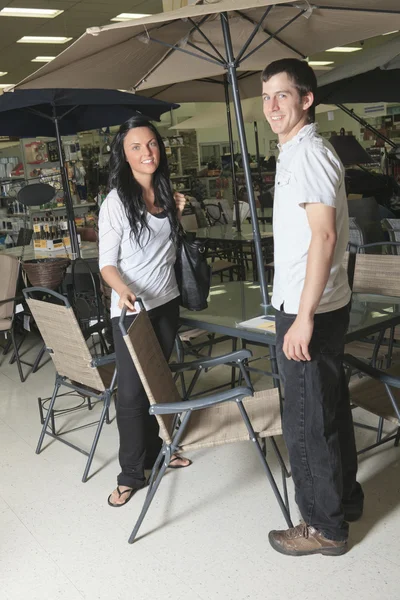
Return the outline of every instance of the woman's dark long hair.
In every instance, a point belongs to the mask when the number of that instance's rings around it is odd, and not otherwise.
[[[147,219],[147,208],[143,196],[143,191],[141,186],[134,177],[130,166],[126,159],[123,144],[127,133],[132,129],[140,127],[145,127],[151,130],[154,134],[158,144],[160,153],[160,162],[153,176],[153,183],[155,198],[155,206],[159,207],[166,212],[171,228],[170,238],[176,245],[179,237],[179,224],[176,205],[170,183],[170,173],[164,143],[156,127],[146,118],[142,116],[133,116],[121,126],[112,143],[109,165],[109,189],[116,189],[125,209],[131,229],[131,232],[140,245],[142,235],[145,229],[149,231]]]

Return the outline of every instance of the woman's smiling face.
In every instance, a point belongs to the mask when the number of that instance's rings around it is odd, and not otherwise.
[[[124,139],[123,146],[126,159],[130,166],[133,174],[146,175],[154,174],[158,167],[160,162],[160,150],[157,140],[153,131],[147,127],[138,127],[129,130]]]

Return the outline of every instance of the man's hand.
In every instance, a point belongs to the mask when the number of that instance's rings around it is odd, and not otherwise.
[[[182,215],[183,211],[185,207],[186,201],[185,195],[175,191],[174,196],[178,214],[178,219],[180,219]]]
[[[299,315],[285,335],[283,345],[283,352],[288,360],[303,361],[310,361],[311,359],[308,348],[312,335],[314,326],[314,322],[312,318],[299,318]]]

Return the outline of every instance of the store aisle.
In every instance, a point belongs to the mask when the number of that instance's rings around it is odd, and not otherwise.
[[[168,473],[145,520],[136,543],[130,547],[127,540],[143,501],[144,491],[139,492],[125,508],[113,511],[107,504],[107,497],[113,488],[117,471],[117,434],[115,421],[104,429],[94,463],[93,477],[84,485],[80,481],[86,457],[47,437],[45,449],[38,457],[34,452],[40,428],[36,398],[51,393],[54,371],[50,362],[23,384],[19,384],[16,367],[4,361],[0,366],[0,600],[91,600],[115,598],[134,598],[138,600],[234,600],[274,598],[281,600],[353,599],[376,600],[383,596],[392,600],[398,597],[398,569],[400,565],[400,538],[396,533],[400,525],[400,449],[384,447],[374,454],[363,457],[360,466],[360,479],[366,491],[365,516],[351,527],[351,550],[347,555],[335,558],[321,556],[298,558],[285,557],[274,552],[267,541],[268,530],[285,525],[251,444],[241,444],[197,452],[189,457],[194,461],[192,468]],[[83,429],[73,437],[87,445],[94,429]],[[209,374],[208,385],[221,381],[224,374],[220,367]],[[371,432],[356,430],[360,445],[370,438]],[[81,414],[68,417],[68,426],[83,419]],[[277,478],[280,472],[271,453],[271,465]],[[297,512],[292,501],[293,520],[297,522]]]

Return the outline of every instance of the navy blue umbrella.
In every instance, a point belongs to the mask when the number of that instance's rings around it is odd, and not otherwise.
[[[174,104],[134,94],[105,89],[30,89],[4,93],[0,98],[0,135],[8,136],[29,137],[43,136],[56,137],[60,159],[60,165],[71,237],[71,248],[73,257],[80,255],[76,232],[73,207],[62,150],[61,135],[71,135],[80,131],[120,124],[137,113],[154,120],[159,120],[162,114],[180,105]]]

